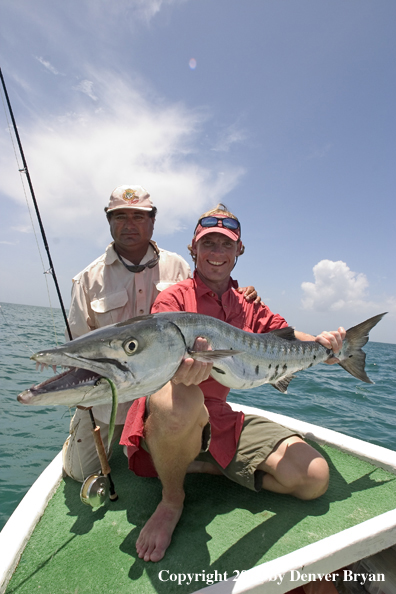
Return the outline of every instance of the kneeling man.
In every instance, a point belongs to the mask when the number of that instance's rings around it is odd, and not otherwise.
[[[226,400],[230,390],[209,377],[213,364],[185,359],[173,379],[155,394],[135,401],[130,409],[120,443],[128,446],[129,468],[141,476],[158,476],[162,484],[162,499],[154,513],[142,529],[136,544],[138,556],[146,561],[159,561],[164,556],[182,512],[185,495],[183,485],[186,472],[206,472],[225,475],[232,480],[254,491],[265,489],[282,494],[290,494],[305,500],[317,498],[327,490],[329,478],[328,464],[319,453],[290,430],[264,418],[233,411]],[[263,333],[288,326],[284,318],[271,312],[264,304],[247,302],[235,289],[238,285],[230,276],[238,257],[245,251],[241,239],[241,227],[238,219],[221,204],[205,214],[199,220],[189,249],[196,266],[194,277],[181,282],[161,292],[152,307],[152,313],[167,311],[186,311],[209,315],[248,332]],[[338,354],[346,331],[340,327],[338,331],[324,332],[315,337],[295,330],[298,340],[315,340]],[[207,350],[209,344],[202,338],[196,340],[195,349]]]

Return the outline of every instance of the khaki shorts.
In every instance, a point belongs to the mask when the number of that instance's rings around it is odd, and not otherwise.
[[[209,451],[210,441],[210,422],[203,428],[201,452],[196,458],[197,461],[212,463],[229,479],[249,489],[257,492],[262,489],[262,480],[265,472],[257,468],[270,454],[280,442],[292,436],[300,435],[264,417],[246,414],[245,419],[235,455],[226,468],[222,468]],[[140,444],[142,448],[149,452],[146,441],[142,438]],[[146,397],[146,419],[149,413],[149,398]]]
[[[257,466],[266,459],[278,444],[285,439],[292,436],[299,435],[292,431],[278,424],[263,417],[247,414],[245,417],[243,427],[238,444],[236,454],[227,467],[223,468],[218,464],[209,451],[201,452],[196,459],[198,461],[209,462],[215,465],[226,477],[235,482],[254,491],[260,491],[262,488],[262,480],[265,472],[261,470],[257,470]]]

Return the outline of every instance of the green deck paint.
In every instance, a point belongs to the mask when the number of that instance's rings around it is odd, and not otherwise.
[[[158,480],[138,478],[126,469],[126,460],[119,447],[111,460],[112,473],[119,499],[94,510],[81,503],[79,496],[80,485],[68,479],[62,482],[32,536],[6,591],[7,594],[97,594],[192,592],[208,584],[208,573],[219,579],[226,571],[228,577],[236,576],[238,572],[281,556],[390,510],[396,508],[396,476],[330,447],[313,444],[326,458],[331,468],[330,486],[326,494],[315,501],[304,501],[263,491],[255,494],[222,477],[210,475],[188,475],[185,482],[186,496],[185,509],[165,558],[157,564],[143,562],[136,556],[135,543],[140,530],[155,508],[160,498],[161,488]],[[169,580],[171,575],[188,573],[200,576],[188,586]]]

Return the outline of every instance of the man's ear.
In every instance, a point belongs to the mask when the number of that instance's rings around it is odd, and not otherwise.
[[[245,250],[245,246],[242,243],[242,241],[238,241],[237,250],[237,257],[243,254]]]
[[[195,239],[196,238],[193,238],[191,244],[191,248],[192,252],[196,257],[197,253],[197,243]]]

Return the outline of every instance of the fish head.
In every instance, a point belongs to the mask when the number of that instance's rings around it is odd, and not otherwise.
[[[38,364],[69,367],[70,370],[22,392],[17,398],[22,404],[41,405],[63,404],[69,406],[90,406],[111,402],[111,391],[108,383],[102,378],[109,378],[115,384],[120,402],[130,401],[144,395],[148,395],[156,391],[172,378],[186,353],[186,346],[184,338],[177,325],[164,318],[148,315],[98,329],[53,349],[39,351],[30,358]]]

